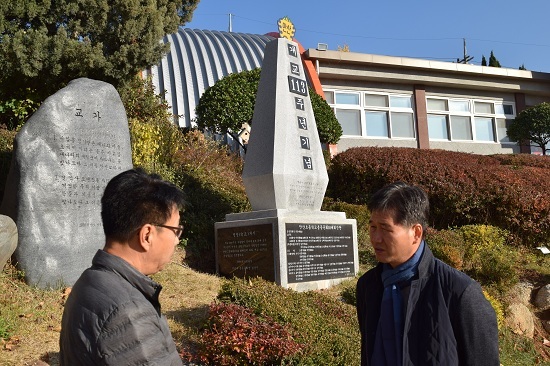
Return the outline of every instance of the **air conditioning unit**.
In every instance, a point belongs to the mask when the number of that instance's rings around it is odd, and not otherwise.
[[[328,50],[328,44],[324,43],[318,43],[317,48],[317,50],[321,51],[325,51]]]

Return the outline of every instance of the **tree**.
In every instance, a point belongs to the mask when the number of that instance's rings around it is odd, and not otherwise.
[[[157,63],[169,47],[160,41],[165,34],[176,32],[178,26],[190,20],[199,0],[95,0],[11,0],[1,2],[0,11],[0,102],[9,98],[22,98],[32,93],[35,101],[42,100],[75,78],[88,77],[109,82],[117,87],[145,68]]]
[[[256,96],[260,78],[261,69],[257,69],[230,74],[221,79],[203,93],[195,110],[197,116],[195,121],[200,129],[219,134],[229,133],[235,140],[244,122],[251,124],[252,120]],[[310,97],[320,139],[322,143],[337,143],[342,135],[342,129],[332,110],[325,100],[309,88]]]
[[[527,70],[524,64],[523,63],[520,67],[519,65],[519,70]]]
[[[519,113],[517,117],[511,123],[507,130],[507,134],[511,140],[519,142],[529,140],[533,143],[541,148],[543,155],[546,155],[547,147],[550,142],[550,103],[543,102],[543,103],[528,108]]]
[[[482,57],[481,66],[487,66],[487,62],[485,57],[483,54]]]
[[[499,67],[500,69],[501,65],[499,61],[498,61],[494,55],[493,51],[492,50],[490,54],[489,62],[488,66],[495,67]]]

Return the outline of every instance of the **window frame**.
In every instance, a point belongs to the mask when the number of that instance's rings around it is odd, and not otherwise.
[[[339,110],[359,110],[360,126],[361,135],[351,135],[343,134],[344,137],[358,137],[370,139],[416,140],[418,135],[415,116],[414,103],[414,95],[411,93],[396,93],[362,90],[332,89],[333,88],[324,90],[325,93],[331,93],[333,103],[328,103],[335,113]],[[406,113],[411,115],[413,137],[394,137],[392,133],[392,113]],[[367,119],[366,112],[383,112],[386,114],[387,136],[369,136],[367,128]],[[340,104],[336,102],[338,93],[349,94],[357,94],[359,97],[359,105],[347,104]],[[385,97],[386,106],[371,106],[367,104],[365,98],[369,95]],[[405,98],[409,98],[411,107],[391,107],[391,97]]]
[[[470,142],[477,143],[513,144],[513,142],[500,140],[504,138],[501,134],[502,129],[498,129],[497,122],[500,119],[505,119],[506,123],[516,117],[515,113],[516,109],[515,103],[501,100],[474,98],[461,98],[441,96],[434,96],[426,95],[426,107],[427,119],[431,116],[445,116],[447,122],[446,126],[448,139],[434,138],[430,137],[428,128],[429,141]],[[459,139],[454,137],[452,132],[453,128],[452,121],[452,116],[461,117],[469,117],[469,122],[471,139]],[[476,133],[476,119],[483,119],[487,118],[491,119],[493,140],[481,140]],[[429,109],[429,100],[441,100],[445,101],[447,111],[435,110]],[[468,111],[451,111],[450,104],[451,101],[464,102],[468,102]],[[481,112],[476,113],[475,109],[476,103],[490,104],[493,113]],[[513,114],[506,114],[505,106],[511,107]],[[501,106],[502,112],[500,114],[499,106]]]

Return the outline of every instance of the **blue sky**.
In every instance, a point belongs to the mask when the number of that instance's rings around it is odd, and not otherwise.
[[[467,0],[452,2],[441,0],[394,1],[329,1],[281,0],[277,1],[241,0],[201,0],[191,21],[184,27],[207,30],[228,30],[230,12],[232,15],[232,28],[234,32],[261,34],[277,31],[277,20],[285,16],[289,17],[296,27],[295,38],[306,48],[315,48],[318,43],[327,43],[330,50],[336,50],[340,46],[348,45],[352,52],[419,58],[453,62],[458,58],[463,58],[463,39],[466,39],[467,54],[474,57],[472,64],[481,65],[482,54],[488,61],[491,49],[502,66],[516,69],[523,63],[528,70],[550,72],[550,0],[499,0],[501,1]]]

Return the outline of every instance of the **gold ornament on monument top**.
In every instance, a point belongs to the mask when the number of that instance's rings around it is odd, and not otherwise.
[[[284,17],[278,20],[278,25],[279,33],[282,38],[285,38],[292,41],[293,38],[295,33],[295,29],[294,25],[291,21],[287,16]]]

